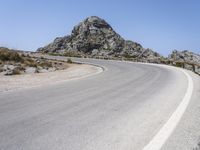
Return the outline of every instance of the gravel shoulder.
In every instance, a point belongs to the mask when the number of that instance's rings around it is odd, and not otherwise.
[[[28,88],[39,86],[56,84],[60,82],[68,81],[83,78],[89,76],[94,75],[101,72],[102,70],[102,68],[90,65],[82,64],[70,64],[68,68],[64,70],[60,70],[53,72],[42,73],[28,74],[19,75],[9,76],[0,75],[0,93],[11,91]]]

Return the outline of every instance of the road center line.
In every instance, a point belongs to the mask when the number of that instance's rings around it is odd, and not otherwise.
[[[160,150],[165,143],[173,132],[180,120],[184,113],[186,109],[189,104],[192,95],[193,89],[193,81],[191,77],[185,70],[181,69],[181,70],[186,76],[188,81],[188,85],[186,93],[183,99],[177,108],[174,112],[169,119],[159,131],[153,138],[143,149],[144,150]]]

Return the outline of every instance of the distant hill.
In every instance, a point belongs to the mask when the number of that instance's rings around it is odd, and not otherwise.
[[[135,42],[126,40],[122,38],[119,34],[115,32],[111,26],[104,20],[96,16],[92,16],[87,18],[76,26],[74,28],[72,31],[71,35],[56,38],[53,42],[46,46],[38,49],[37,51],[39,52],[50,53],[58,53],[63,54],[70,53],[76,53],[82,55],[89,55],[95,57],[103,57],[107,58],[120,57],[131,59],[139,60],[142,61],[155,62],[159,61],[161,56],[157,53],[151,50],[152,49],[147,49],[143,48],[140,44]]]

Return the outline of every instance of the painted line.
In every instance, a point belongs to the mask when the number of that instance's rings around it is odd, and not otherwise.
[[[165,143],[173,132],[180,120],[184,113],[186,109],[189,104],[192,95],[193,89],[193,81],[191,77],[185,70],[181,69],[181,70],[186,76],[188,81],[188,85],[186,93],[183,99],[177,108],[166,123],[165,124],[153,138],[143,149],[144,150],[160,150]]]

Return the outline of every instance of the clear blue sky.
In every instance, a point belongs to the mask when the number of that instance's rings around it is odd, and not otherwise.
[[[0,46],[7,46],[7,47],[33,51],[40,47],[45,45],[52,41],[56,37],[70,34],[74,26],[87,17],[94,15],[104,18],[120,35],[126,39],[132,40],[141,43],[146,48],[151,48],[154,50],[159,52],[164,55],[168,55],[171,50],[176,49],[182,50],[187,49],[192,50],[197,53],[200,53],[200,0],[0,0]]]

